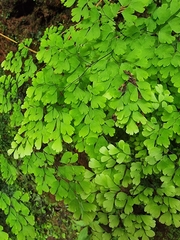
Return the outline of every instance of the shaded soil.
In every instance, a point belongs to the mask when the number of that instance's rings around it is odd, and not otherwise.
[[[38,48],[37,40],[42,36],[45,29],[53,25],[57,26],[62,23],[66,27],[70,25],[70,9],[66,9],[60,2],[59,0],[14,0],[0,0],[0,33],[20,43],[25,38],[33,38],[33,43],[31,47],[35,50],[39,49]],[[17,51],[17,44],[14,43],[1,36],[0,37],[0,63],[2,62],[9,51]]]

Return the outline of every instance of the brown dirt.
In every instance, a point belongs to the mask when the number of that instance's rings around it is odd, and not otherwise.
[[[60,2],[60,0],[0,0],[0,33],[20,43],[24,38],[32,38],[33,40],[32,48],[37,51],[38,47],[37,40],[42,36],[45,29],[53,25],[58,26],[56,25],[62,24],[66,27],[70,25],[70,9],[66,9]],[[17,51],[17,44],[14,43],[1,36],[0,37],[0,63],[2,62],[9,51]]]

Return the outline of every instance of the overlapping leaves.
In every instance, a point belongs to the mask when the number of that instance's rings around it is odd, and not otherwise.
[[[165,1],[159,7],[154,1],[120,0],[115,3],[111,1],[94,1],[79,0],[72,10],[72,20],[78,24],[64,31],[62,26],[48,28],[41,40],[40,48],[36,56],[41,66],[38,70],[30,57],[22,64],[28,53],[21,45],[14,57],[11,52],[3,64],[4,69],[13,72],[8,76],[2,76],[0,80],[1,84],[0,108],[1,112],[18,111],[12,114],[12,125],[19,128],[8,154],[14,154],[14,158],[22,158],[21,171],[25,174],[34,174],[38,192],[52,192],[58,201],[64,199],[76,219],[81,219],[80,223],[84,228],[79,235],[79,240],[87,236],[87,226],[91,226],[93,239],[111,239],[111,237],[126,239],[148,239],[154,236],[155,219],[166,225],[180,226],[179,211],[179,200],[175,197],[179,196],[179,151],[177,147],[180,141],[179,118],[179,95],[180,89],[178,68],[180,62],[178,36],[180,31],[178,23],[179,19],[179,4],[177,0]],[[1,166],[2,176],[12,182],[16,177],[16,172],[5,160]],[[25,96],[19,96],[18,89],[31,78]],[[66,7],[70,7],[76,4],[74,0],[62,0]],[[17,235],[21,230],[18,224],[21,218],[13,231]],[[21,211],[21,206],[13,200],[17,212]],[[78,166],[79,162],[83,162],[84,167]],[[23,219],[28,222],[28,213]],[[10,168],[14,174],[10,178]],[[22,120],[16,121],[17,115]],[[14,213],[12,209],[12,220]],[[106,227],[110,232],[106,232]]]

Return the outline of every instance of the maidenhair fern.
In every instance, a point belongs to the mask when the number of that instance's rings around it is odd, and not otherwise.
[[[34,60],[22,43],[16,53],[9,53],[2,66],[8,73],[1,77],[0,112],[11,113],[11,126],[17,129],[15,136],[8,153],[20,162],[17,171],[21,171],[24,175],[33,174],[38,193],[49,192],[55,196],[57,201],[64,200],[77,222],[83,228],[77,239],[102,239],[106,240],[115,239],[145,240],[153,239],[157,222],[170,226],[180,227],[180,191],[179,150],[178,145],[180,141],[179,118],[179,94],[180,90],[179,77],[180,50],[179,39],[180,4],[178,0],[164,1],[160,4],[150,0],[89,1],[83,0],[63,0],[62,3],[67,7],[72,7],[72,20],[75,24],[65,30],[63,26],[56,27],[52,26],[46,30],[40,41],[40,47]],[[23,212],[23,200],[21,194],[16,197],[12,196],[13,212],[9,211],[7,221],[14,234],[20,234],[21,230],[34,224],[33,218],[25,207]],[[21,225],[15,226],[11,214],[17,215]],[[3,176],[6,166],[10,165],[6,159],[1,165],[1,171]],[[25,40],[25,46],[29,46],[31,40]],[[4,205],[3,211],[7,211],[8,206]]]

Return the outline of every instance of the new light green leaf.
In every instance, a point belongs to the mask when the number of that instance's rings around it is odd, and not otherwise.
[[[102,153],[104,155],[109,156],[109,152],[107,148],[104,146],[100,148],[100,153]]]
[[[61,200],[67,197],[68,196],[68,192],[60,185],[59,186],[57,194],[56,192],[56,197],[57,201]]]
[[[60,183],[58,182],[60,181],[56,181],[52,183],[51,186],[50,190],[51,194],[55,195],[58,189]]]
[[[130,7],[131,5],[131,9],[132,8],[136,11],[142,13],[144,12],[146,4],[144,3],[148,1],[144,1],[144,2],[136,0],[137,1],[132,1]]]
[[[157,22],[159,25],[162,24],[163,24],[170,18],[171,14],[169,7],[168,9],[168,5],[167,3],[163,3],[160,7],[156,8],[156,9],[153,14],[153,18],[156,19],[158,19]]]
[[[115,41],[111,43],[113,44],[114,42],[114,53],[120,56],[121,55],[123,55],[126,51],[127,46],[125,45],[127,45],[125,41],[124,41],[120,38],[115,38],[117,39],[112,39]]]
[[[6,202],[2,199],[0,199],[0,208],[4,211],[7,207],[7,206]]]
[[[128,143],[124,142],[124,140],[120,140],[118,143],[119,148],[122,149],[125,154],[130,155],[131,151],[130,147]]]
[[[97,21],[98,21],[100,14],[97,8],[96,7],[92,7],[90,13],[90,18],[92,23],[96,22]],[[85,1],[84,2],[85,4]]]
[[[152,106],[150,102],[147,102],[142,99],[137,102],[137,103],[141,111],[145,114],[152,112],[151,107]]]
[[[77,7],[78,8],[73,8],[72,11],[72,17],[73,15],[72,21],[75,22],[79,22],[81,18],[82,14],[82,9]],[[74,2],[76,0],[70,0]]]
[[[108,144],[109,154],[112,155],[117,155],[115,154],[119,153],[119,149],[114,146],[115,145],[110,144],[109,146]]]
[[[145,224],[146,225],[151,227],[154,228],[156,224],[155,225],[155,221],[152,217],[152,216],[145,215],[141,215],[142,220]]]
[[[78,239],[76,240],[83,240],[87,239],[88,235],[88,227],[84,227],[80,232],[78,235]]]
[[[147,79],[149,75],[147,71],[141,68],[136,68],[136,72],[137,78],[139,81],[144,81],[144,79]]]
[[[159,220],[161,223],[166,225],[169,226],[172,224],[172,214],[170,212],[166,212],[160,216]]]
[[[153,237],[155,236],[155,232],[152,230],[146,230],[145,232],[147,236],[152,238]]]
[[[179,23],[180,19],[179,17],[176,17],[174,18],[167,23],[170,25],[172,31],[177,32],[175,33],[180,33],[180,27]]]
[[[68,151],[66,152],[65,152],[61,158],[61,162],[66,164],[69,163],[72,156],[72,153]]]
[[[172,15],[177,12],[180,6],[179,5],[179,1],[177,0],[172,0],[170,3],[170,7],[171,15]]]
[[[130,119],[127,125],[126,129],[126,133],[131,135],[135,134],[139,132],[139,129],[137,125],[133,120],[134,119]]]
[[[165,195],[170,197],[174,197],[175,195],[175,191],[176,193],[175,186],[171,183],[173,182],[168,182],[170,183],[163,183],[162,186],[163,188],[162,189]]]
[[[130,8],[126,7],[128,8],[125,8],[125,10],[123,10],[122,14],[124,18],[127,23],[128,26],[132,26],[135,21],[136,21],[137,18],[138,17],[133,14],[134,13],[134,9],[133,9],[129,7]]]
[[[62,0],[62,4],[63,2],[66,7],[70,7],[74,4],[75,0]]]
[[[124,213],[128,215],[129,214],[133,212],[133,206],[132,208],[133,205],[131,200],[129,198],[128,201],[127,201],[124,209]]]
[[[57,139],[53,141],[52,146],[51,146],[53,150],[57,152],[57,153],[61,152],[63,148],[62,147],[62,142],[61,137],[58,137]]]
[[[132,180],[130,176],[130,172],[127,168],[124,176],[122,180],[122,186],[126,188],[130,185],[129,184],[133,183],[132,182]]]
[[[128,156],[124,153],[118,153],[117,158],[117,160],[116,161],[120,164],[124,162],[126,162],[126,157]]]
[[[131,94],[130,99],[132,101],[137,102],[138,98],[138,91],[136,87],[134,87],[134,89]]]
[[[106,200],[103,202],[103,206],[107,212],[111,212],[112,211],[114,206],[114,202],[112,198],[111,200]]]
[[[171,27],[168,25],[166,25],[162,28],[161,28],[158,34],[158,38],[160,43],[166,43],[171,44],[175,39],[175,37],[171,35]]]
[[[21,197],[21,201],[26,202],[30,201],[29,200],[29,194],[28,193],[24,193]]]
[[[85,225],[90,225],[90,223],[92,223],[96,215],[96,213],[92,212],[84,212],[83,214],[83,218],[82,218]]]
[[[89,163],[90,168],[101,168],[102,166],[101,162],[93,158],[92,158]]]
[[[105,4],[103,7],[103,11],[105,15],[106,16],[110,19],[116,17],[117,13],[118,15],[119,7],[120,7],[119,4],[110,4],[112,5]]]
[[[24,151],[23,155],[24,153],[24,157],[25,156],[31,155],[33,146],[32,145],[30,142],[30,141],[27,140],[26,143]]]
[[[125,205],[127,200],[127,194],[123,192],[119,192],[117,195],[116,199],[115,200],[115,204],[118,209],[120,209],[124,208]]]
[[[33,226],[35,224],[35,220],[33,215],[28,215],[30,216],[26,216],[25,218],[28,222],[29,224]]]
[[[89,30],[86,36],[87,36],[87,37],[90,41],[94,39],[98,39],[99,38],[101,33],[100,32],[100,27],[98,22],[97,22],[93,24]]]
[[[64,141],[67,143],[72,143],[72,138],[71,137],[67,135],[64,135],[62,136]]]
[[[102,173],[98,175],[97,175],[95,179],[95,182],[99,185],[104,186],[104,187],[112,190],[116,190],[120,189],[118,187],[108,175]]]
[[[112,228],[114,228],[118,226],[120,221],[120,220],[118,215],[109,215],[109,226]]]
[[[180,88],[180,82],[179,81],[180,73],[179,72],[175,74],[174,74],[172,78],[171,79],[171,80],[175,87]]]
[[[89,125],[85,125],[80,129],[79,133],[79,136],[84,138],[84,137],[88,135],[89,131]]]
[[[8,240],[9,238],[9,236],[6,232],[2,231],[2,228],[0,231],[0,238],[4,240]]]
[[[180,226],[180,215],[178,214],[172,214],[173,222],[176,228],[179,228]]]
[[[134,121],[138,123],[141,122],[143,125],[147,123],[147,119],[146,119],[144,115],[143,117],[143,113],[142,115],[139,111],[135,111],[132,113],[132,117]]]
[[[119,185],[121,180],[123,179],[125,172],[126,168],[125,164],[120,163],[122,164],[118,165],[118,172],[115,174],[114,174],[113,178],[114,176],[114,180],[115,184]]]
[[[170,197],[168,198],[170,207],[178,210],[179,212],[180,210],[180,200]]]
[[[109,221],[108,218],[108,214],[107,214],[103,212],[98,212],[98,214],[99,222],[105,225],[107,225]]]

